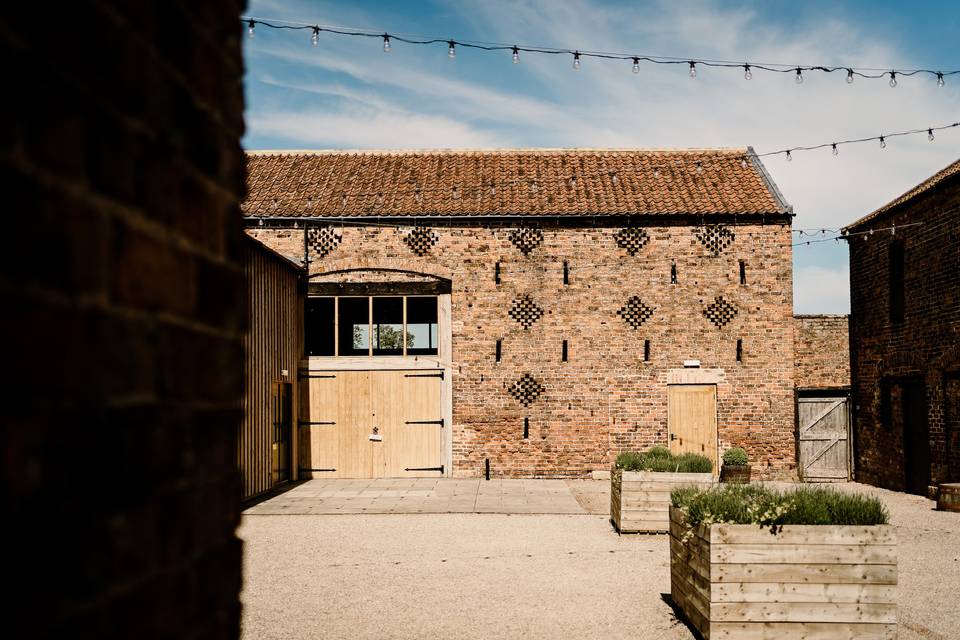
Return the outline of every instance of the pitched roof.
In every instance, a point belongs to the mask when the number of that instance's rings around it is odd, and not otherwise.
[[[247,153],[248,192],[241,209],[246,217],[439,216],[516,216],[702,214],[785,214],[791,212],[751,148],[730,149],[635,150],[563,149],[375,151],[263,151]],[[746,168],[740,162],[749,157]]]
[[[910,201],[947,180],[960,174],[960,158],[926,180],[876,210],[844,228],[843,232],[856,228],[881,216],[891,210]]]

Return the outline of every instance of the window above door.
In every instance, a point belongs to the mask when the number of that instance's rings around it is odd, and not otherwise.
[[[438,296],[332,296],[308,297],[305,306],[305,343],[307,356],[331,357],[416,356],[438,354]]]

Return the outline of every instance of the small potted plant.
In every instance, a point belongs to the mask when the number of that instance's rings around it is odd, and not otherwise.
[[[749,483],[751,475],[751,468],[748,462],[748,457],[746,451],[740,447],[734,447],[724,452],[720,475],[720,481],[726,483]]]

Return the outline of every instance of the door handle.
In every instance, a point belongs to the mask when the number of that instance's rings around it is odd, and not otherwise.
[[[672,441],[677,439],[677,438],[676,434],[671,433],[670,436],[670,440]]]

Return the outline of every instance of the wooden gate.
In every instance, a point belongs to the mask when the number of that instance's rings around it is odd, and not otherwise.
[[[847,397],[801,397],[797,400],[799,464],[800,478],[806,481],[847,481],[850,477],[850,463],[849,436],[850,424]]]
[[[436,477],[444,475],[443,452],[444,423],[441,400],[443,372],[433,370],[363,371],[310,372],[302,374],[301,442],[300,471],[307,477],[368,478],[393,477]]]
[[[668,421],[669,447],[672,453],[694,453],[706,456],[713,462],[715,475],[718,471],[717,458],[717,435],[716,384],[685,384],[683,385],[668,385]]]

